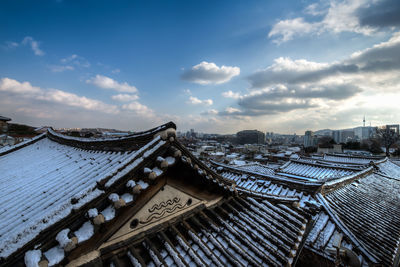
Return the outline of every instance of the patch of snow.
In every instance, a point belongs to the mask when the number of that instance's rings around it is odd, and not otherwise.
[[[118,194],[114,193],[110,194],[108,198],[110,198],[108,199],[114,202],[115,202],[119,200],[119,198]]]
[[[132,202],[133,200],[133,195],[128,193],[126,193],[121,196],[121,197],[125,202],[126,203]]]
[[[136,185],[135,181],[131,180],[129,180],[126,185],[128,188],[132,188]]]
[[[149,185],[149,184],[141,180],[139,180],[137,184],[139,184],[142,188],[143,190],[147,188]]]
[[[88,212],[88,216],[89,218],[93,218],[97,216],[98,214],[98,210],[95,208],[91,209],[89,209]]]
[[[40,262],[42,253],[41,252],[40,250],[30,250],[25,253],[24,260],[26,267],[36,267],[40,266],[37,264]]]
[[[74,232],[75,235],[78,239],[78,243],[80,243],[89,239],[93,236],[94,232],[94,228],[92,224],[88,221],[89,222],[85,222],[78,230]]]
[[[142,266],[136,258],[128,251],[128,253],[127,254],[131,262],[134,267],[140,267]]]
[[[155,167],[154,169],[153,167],[153,172],[155,172],[157,176],[159,176],[163,174],[163,171],[157,167]]]
[[[111,205],[109,206],[100,213],[103,214],[103,215],[105,219],[105,221],[109,221],[112,220],[115,216],[115,210],[113,206]]]
[[[168,165],[173,165],[175,162],[176,161],[174,157],[169,157],[171,156],[167,157],[166,158],[167,163],[168,161]]]
[[[44,253],[44,254],[47,259],[49,263],[48,265],[51,266],[55,265],[62,261],[64,258],[64,249],[58,246],[56,246],[52,248],[45,252]]]
[[[59,242],[60,246],[64,248],[69,242],[70,240],[68,236],[68,234],[70,231],[70,229],[64,229],[58,233],[56,237],[56,240]]]

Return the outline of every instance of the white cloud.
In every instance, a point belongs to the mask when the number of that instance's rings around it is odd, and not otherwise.
[[[125,103],[122,107],[122,108],[127,110],[134,111],[135,113],[140,115],[149,117],[154,116],[154,111],[149,108],[146,106],[136,101],[134,101],[126,105]]]
[[[237,113],[241,113],[241,110],[236,108],[231,107],[227,107],[225,110],[226,113],[231,114]]]
[[[319,23],[311,23],[305,22],[303,18],[296,18],[294,19],[282,20],[275,24],[272,28],[268,35],[270,37],[280,36],[280,38],[274,40],[275,43],[279,44],[293,39],[295,35],[304,35],[316,31],[319,27]]]
[[[42,56],[45,54],[39,47],[39,45],[40,43],[32,38],[33,37],[28,36],[26,37],[25,37],[21,43],[23,45],[29,45],[33,51],[35,55]]]
[[[6,44],[6,48],[10,49],[17,48],[19,45],[19,43],[10,41],[7,41]]]
[[[126,94],[117,94],[119,95],[114,95],[111,97],[112,99],[117,101],[124,102],[134,101],[138,99],[139,98],[138,95]]]
[[[300,110],[304,112],[311,110],[318,113],[328,110],[335,112],[338,106],[356,106],[361,105],[357,101],[366,97],[373,103],[381,93],[394,93],[400,90],[400,79],[398,75],[400,68],[400,32],[397,32],[388,40],[361,51],[356,52],[346,59],[328,63],[313,62],[305,59],[293,60],[289,58],[277,58],[272,65],[256,72],[248,78],[251,85],[247,94],[237,97],[240,110],[226,110],[217,114],[227,116],[232,115],[260,116],[275,114],[287,114],[295,110]],[[234,96],[233,92],[225,92],[224,96]]]
[[[107,104],[98,100],[88,98],[83,96],[79,96],[75,94],[55,89],[48,89],[48,90],[33,86],[28,82],[20,82],[16,80],[8,78],[2,78],[0,81],[0,92],[2,92],[8,97],[12,96],[13,97],[25,98],[34,101],[44,101],[50,103],[67,106],[77,107],[88,110],[100,111],[101,112],[113,114],[117,114],[119,111],[117,106]]]
[[[92,65],[83,57],[79,56],[75,54],[72,54],[71,56],[64,58],[60,59],[61,63],[69,65],[74,65],[78,67],[88,68]]]
[[[134,86],[129,85],[127,82],[120,83],[116,81],[111,78],[101,75],[96,75],[96,76],[92,78],[87,80],[86,82],[94,85],[100,88],[107,89],[111,89],[119,92],[136,93],[138,92],[137,88]]]
[[[53,72],[58,72],[71,71],[75,69],[73,66],[67,65],[51,65],[47,67]]]
[[[210,99],[201,100],[196,97],[191,96],[189,97],[189,101],[188,103],[195,105],[204,105],[209,106],[213,104],[213,101]]]
[[[359,14],[359,10],[369,4],[369,0],[348,0],[342,1],[336,0],[332,0],[327,8],[324,9],[315,3],[308,6],[305,10],[306,14],[317,15],[325,15],[320,21],[306,22],[303,17],[299,17],[292,19],[280,20],[274,25],[268,35],[269,38],[275,38],[273,41],[278,44],[291,40],[297,36],[302,36],[310,34],[320,34],[326,32],[340,33],[343,32],[352,32],[366,35],[370,35],[378,29],[367,25],[361,25]]]
[[[239,94],[241,93],[234,92],[230,90],[226,92],[223,92],[222,95],[223,97],[228,98],[239,99],[241,95]]]
[[[200,114],[205,115],[217,115],[218,113],[219,112],[215,109],[211,109],[207,111],[206,111]]]
[[[218,67],[215,63],[211,63],[204,61],[199,64],[194,66],[190,69],[184,72],[181,77],[184,80],[204,85],[209,84],[220,84],[225,83],[229,81],[234,77],[240,74],[240,68],[238,67],[224,66]]]

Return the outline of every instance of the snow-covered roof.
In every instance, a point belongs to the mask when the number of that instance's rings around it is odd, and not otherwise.
[[[68,251],[67,247],[72,242],[66,234],[71,230],[76,240],[74,246],[91,238],[98,229],[92,225],[111,222],[118,214],[117,208],[126,203],[135,204],[135,198],[152,183],[156,183],[167,170],[178,161],[190,168],[195,173],[199,174],[197,178],[230,192],[235,192],[231,182],[219,176],[190,154],[176,139],[174,124],[168,123],[152,130],[123,138],[97,139],[86,139],[63,136],[51,130],[29,141],[2,151],[0,155],[0,189],[2,193],[0,200],[0,266],[5,260],[11,265],[25,259],[26,263],[44,256],[50,265],[59,263]]]
[[[5,117],[0,115],[0,121],[10,121],[11,119],[12,118]]]
[[[0,201],[0,235],[1,239],[0,246],[0,257],[6,257],[34,238],[44,229],[68,216],[73,209],[77,209],[105,192],[98,188],[98,183],[115,180],[144,160],[142,153],[146,150],[156,149],[166,143],[158,137],[137,151],[121,152],[103,152],[81,149],[61,144],[44,137],[31,144],[0,157],[0,190],[2,194]]]
[[[354,156],[338,154],[325,154],[323,158],[323,160],[328,161],[341,163],[354,164],[368,164],[372,161],[373,162],[379,162],[385,158],[383,157],[374,157],[358,156]]]
[[[302,178],[309,178],[319,180],[323,180],[331,178],[347,176],[358,171],[351,169],[340,168],[331,166],[324,166],[316,164],[298,161],[291,161],[281,167],[277,174],[288,176],[293,175],[293,177]]]
[[[125,266],[238,266],[290,266],[294,265],[307,235],[306,229],[310,224],[310,218],[304,210],[287,205],[271,203],[266,200],[256,200],[252,198],[242,198],[236,197],[219,205],[205,209],[190,218],[184,218],[179,223],[168,225],[156,233],[136,242],[131,243],[129,249],[119,250],[118,258],[112,257],[115,253],[108,253],[106,260],[111,262],[111,266],[119,264]]]
[[[395,257],[399,254],[400,232],[400,179],[379,174],[379,172],[373,172],[357,179],[346,181],[341,185],[336,185],[335,189],[321,195],[322,201],[326,203],[327,208],[332,210],[348,228],[366,249],[369,253],[385,266],[396,266],[399,262]],[[399,171],[400,167],[396,167]]]
[[[274,174],[275,172],[275,170],[273,168],[266,165],[255,162],[251,162],[243,165],[237,166],[238,169],[247,170],[245,171],[255,172],[263,174]]]

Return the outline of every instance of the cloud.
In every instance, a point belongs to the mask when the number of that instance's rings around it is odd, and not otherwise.
[[[5,48],[9,49],[13,49],[18,47],[19,45],[19,43],[10,41],[7,41],[5,44]]]
[[[75,54],[72,54],[71,56],[64,58],[60,59],[61,63],[69,65],[74,65],[80,67],[87,68],[91,66],[91,64],[83,57],[79,56]]]
[[[119,111],[117,106],[107,104],[98,100],[88,98],[83,96],[79,96],[75,94],[55,89],[48,89],[48,90],[33,86],[28,82],[20,82],[16,80],[8,78],[2,78],[0,81],[0,92],[8,97],[12,96],[15,100],[15,97],[21,98],[25,98],[32,101],[46,102],[51,103],[55,103],[66,106],[77,107],[88,110],[98,111],[106,113],[117,114]]]
[[[342,1],[336,0],[331,0],[328,6],[316,3],[309,5],[305,10],[306,14],[314,16],[322,16],[320,20],[311,19],[311,22],[306,21],[303,17],[281,20],[274,24],[268,35],[269,38],[274,38],[273,42],[280,44],[301,36],[313,34],[319,35],[325,32],[339,33],[344,32],[351,32],[366,35],[370,35],[378,30],[382,27],[391,26],[398,26],[400,23],[400,19],[398,15],[400,11],[400,6],[399,1],[395,0],[367,1],[369,0],[346,0]]]
[[[213,104],[213,101],[210,99],[201,100],[196,97],[190,96],[189,99],[188,103],[195,105],[204,105],[209,106]]]
[[[354,76],[357,76],[370,74],[375,75],[381,73],[387,73],[393,71],[398,71],[400,68],[400,32],[396,32],[388,41],[380,43],[362,51],[355,52],[348,58],[338,62],[326,63],[311,62],[304,59],[294,60],[287,58],[279,58],[275,60],[273,64],[265,69],[256,72],[248,77],[252,88],[262,88],[276,84],[307,84],[321,82],[335,76],[337,80],[344,81],[350,79],[354,79]]]
[[[236,93],[230,90],[226,92],[221,93],[223,94],[221,95],[226,98],[240,99],[238,98],[240,98],[240,94],[236,92]]]
[[[238,67],[224,66],[218,67],[215,63],[211,63],[204,61],[199,64],[192,67],[191,69],[187,70],[182,74],[181,78],[187,81],[204,85],[209,84],[220,84],[225,83],[229,81],[234,77],[240,74],[240,68]]]
[[[224,92],[223,96],[237,99],[237,107],[217,113],[222,116],[252,116],[250,117],[287,113],[301,109],[303,113],[308,110],[319,112],[325,109],[331,110],[338,105],[345,105],[361,99],[365,94],[369,97],[383,93],[393,93],[399,90],[400,79],[398,75],[400,68],[400,32],[395,32],[388,41],[382,42],[364,50],[355,52],[350,56],[342,60],[328,63],[322,62],[314,62],[303,59],[293,60],[289,58],[278,58],[267,68],[257,71],[248,77],[251,86],[246,94],[242,95],[230,91]]]
[[[355,14],[359,17],[360,24],[363,26],[379,27],[383,27],[400,26],[400,1],[396,0],[382,0],[378,1],[375,1],[368,5],[360,7]]]
[[[51,65],[47,67],[53,72],[58,72],[71,71],[75,69],[73,66],[67,65],[66,66],[62,65]]]
[[[111,89],[119,92],[136,93],[138,92],[137,88],[134,86],[129,85],[127,82],[120,83],[116,81],[111,78],[101,75],[96,75],[96,76],[86,81],[87,83],[92,84],[100,88],[107,89]]]
[[[128,104],[124,104],[122,107],[123,109],[133,111],[137,114],[148,117],[154,116],[154,111],[149,108],[146,106],[136,101],[134,101]]]
[[[32,38],[33,37],[28,36],[26,37],[25,37],[21,43],[23,45],[29,45],[33,51],[35,55],[39,56],[43,56],[45,53],[39,47],[40,43]]]
[[[280,38],[274,40],[275,43],[279,44],[293,39],[296,35],[304,35],[315,31],[321,26],[317,23],[311,23],[305,22],[303,18],[296,18],[294,19],[282,20],[275,24],[271,30],[268,35],[269,38],[276,36],[280,36]]]
[[[120,73],[120,69],[113,69],[111,72],[114,74],[119,73]]]
[[[211,109],[207,111],[201,113],[201,115],[217,115],[218,113],[219,112],[215,109]]]
[[[139,98],[138,95],[124,94],[117,94],[119,95],[114,95],[111,97],[112,99],[117,101],[124,102],[134,101],[138,99]]]

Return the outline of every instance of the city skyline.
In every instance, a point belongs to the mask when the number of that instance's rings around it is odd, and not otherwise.
[[[361,125],[363,116],[374,125],[397,124],[400,119],[399,95],[400,45],[399,19],[400,3],[394,0],[370,1],[331,1],[268,2],[259,1],[241,2],[237,1],[167,2],[120,2],[116,5],[106,1],[46,1],[39,4],[28,1],[2,1],[0,11],[0,62],[0,115],[12,118],[14,122],[37,126],[48,125],[56,127],[99,127],[139,131],[172,120],[181,132],[193,128],[201,132],[232,133],[245,129],[302,134],[306,130],[351,128]]]

